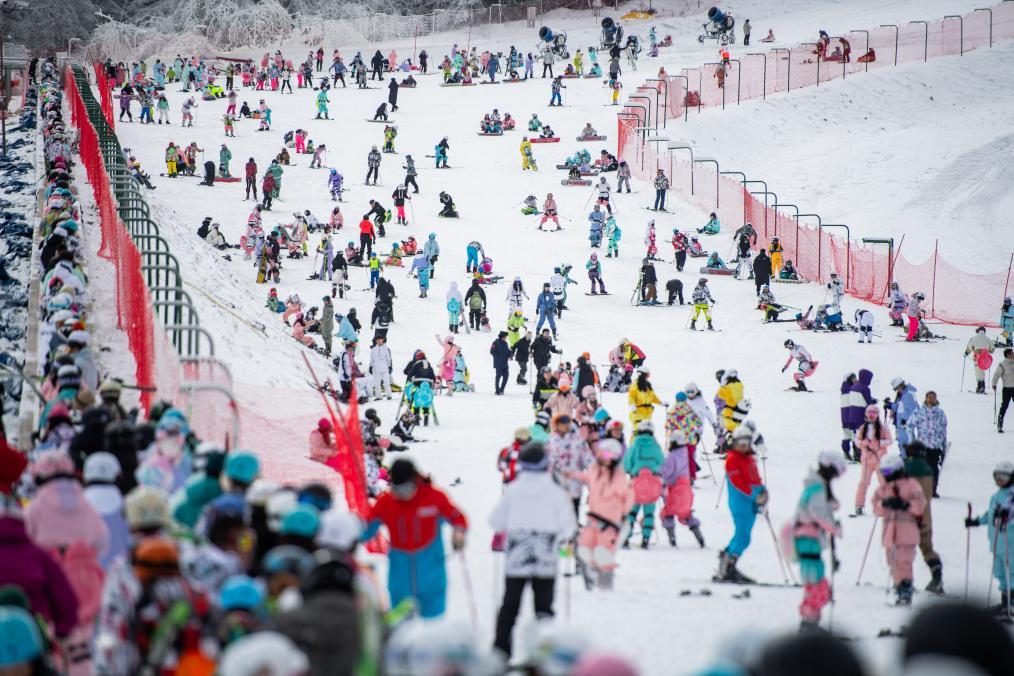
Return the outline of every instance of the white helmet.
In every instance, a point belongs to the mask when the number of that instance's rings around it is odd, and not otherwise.
[[[904,467],[904,462],[900,454],[896,453],[892,453],[887,455],[881,460],[880,467],[881,472],[885,477],[895,473]]]
[[[678,430],[678,429],[671,432],[669,436],[669,441],[670,445],[684,446],[687,445],[687,436],[682,430]]]
[[[993,473],[994,477],[999,475],[1008,477],[1008,480],[1014,473],[1014,462],[1006,461],[1000,461],[994,468]]]
[[[619,440],[611,438],[606,438],[597,442],[594,446],[595,453],[599,460],[607,461],[608,460],[618,460],[623,456],[624,450],[622,445]]]
[[[834,470],[834,476],[840,476],[844,474],[846,466],[840,452],[836,452],[829,450],[820,451],[818,458],[818,467],[832,469]]]
[[[746,425],[738,425],[732,433],[731,438],[733,442],[744,439],[752,441],[752,432]]]
[[[905,385],[905,380],[899,377],[896,377],[891,380],[891,385],[892,389],[896,390]]]
[[[349,512],[328,511],[323,517],[316,538],[316,544],[321,547],[332,548],[347,551],[353,550],[364,530],[363,521],[355,513]]]
[[[700,394],[700,389],[695,382],[691,381],[684,388],[684,392],[691,398]]]

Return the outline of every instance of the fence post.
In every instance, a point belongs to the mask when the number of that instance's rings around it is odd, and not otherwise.
[[[762,99],[766,99],[766,81],[767,61],[767,57],[765,53],[748,53],[747,56],[761,56],[764,60],[763,72],[762,79]]]
[[[900,30],[898,26],[893,24],[881,24],[880,27],[887,27],[894,28],[896,33],[895,46],[894,61],[894,65],[897,66],[898,60],[899,40],[899,36]]]
[[[959,19],[959,56],[963,56],[963,17],[960,15],[945,15],[942,20],[941,24],[948,19]]]
[[[787,56],[786,55],[787,65],[787,85],[786,92],[789,92],[791,89],[791,50],[787,48],[773,48],[769,51],[776,52],[785,51]],[[777,64],[776,66],[776,78],[777,76]]]
[[[935,318],[935,294],[936,276],[938,256],[938,251],[939,241],[937,238],[935,241],[933,259],[933,269],[931,285],[931,316]]]
[[[992,45],[993,19],[991,8],[976,8],[974,12],[984,11],[989,13],[989,40],[988,44],[991,49]]]
[[[923,20],[914,20],[909,22],[909,24],[924,24],[924,62],[928,61],[928,22]]]

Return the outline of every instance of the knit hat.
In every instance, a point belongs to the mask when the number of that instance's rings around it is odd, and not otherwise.
[[[316,541],[317,545],[324,548],[331,548],[350,552],[355,546],[364,530],[364,523],[356,514],[347,511],[341,512],[332,511],[324,514],[317,532]]]
[[[884,477],[887,478],[904,469],[904,465],[902,457],[897,453],[892,453],[885,456],[881,461],[880,466],[880,470]]]
[[[59,390],[68,389],[76,389],[80,388],[81,382],[81,375],[80,370],[75,364],[66,364],[59,367],[57,374],[57,386]]]
[[[392,486],[397,486],[406,484],[415,480],[418,475],[418,471],[412,462],[406,459],[397,459],[391,466],[389,470],[390,481]]]
[[[90,335],[87,331],[81,330],[76,330],[71,332],[70,336],[68,337],[68,341],[71,345],[75,345],[83,347],[87,347],[90,342]]]
[[[523,443],[530,441],[531,437],[530,431],[525,427],[521,427],[516,429],[514,435],[514,439]]]
[[[524,471],[546,471],[548,468],[548,459],[543,444],[539,442],[529,442],[520,449],[519,458],[520,468]]]
[[[179,551],[177,543],[170,538],[161,536],[150,536],[142,539],[135,547],[130,558],[134,573],[143,585],[159,578],[176,576],[179,572]]]
[[[163,490],[150,486],[143,485],[137,487],[128,493],[125,499],[125,513],[129,528],[134,531],[143,529],[164,528],[170,523],[170,512],[167,498]]]
[[[538,412],[535,417],[535,422],[541,426],[548,429],[550,423],[551,417],[548,411],[543,410]]]
[[[676,402],[685,402],[688,398],[686,393],[682,391],[676,393],[675,398]]]

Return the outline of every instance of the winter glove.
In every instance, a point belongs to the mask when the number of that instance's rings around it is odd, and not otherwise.
[[[1009,517],[1010,513],[1008,509],[1003,507],[998,507],[994,512],[993,519],[995,523],[1006,523]]]
[[[787,367],[782,367],[781,372],[784,373],[786,371]]]
[[[759,507],[764,507],[768,503],[769,497],[768,491],[764,488],[758,495],[756,499],[756,505]]]
[[[910,505],[909,502],[899,497],[895,496],[882,500],[882,506],[887,509],[902,511],[907,510]]]
[[[976,518],[972,517],[967,517],[964,521],[965,527],[968,528],[976,527],[980,526],[980,522]]]
[[[455,551],[460,551],[464,549],[465,543],[465,531],[460,529],[455,529],[452,534],[451,539],[452,546]]]

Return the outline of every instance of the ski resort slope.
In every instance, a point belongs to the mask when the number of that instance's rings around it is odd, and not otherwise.
[[[134,152],[158,188],[147,195],[206,327],[216,338],[219,356],[231,366],[244,415],[244,445],[257,452],[283,482],[312,475],[335,481],[332,471],[307,460],[306,434],[324,412],[318,395],[307,385],[304,352],[320,375],[330,367],[324,358],[301,348],[277,316],[263,307],[271,284],[257,285],[253,265],[234,250],[230,261],[195,237],[202,217],[212,216],[230,242],[237,242],[254,202],[244,201],[242,183],[200,187],[196,178],[159,178],[165,145],[196,140],[213,162],[223,141],[233,150],[232,173],[240,176],[247,157],[255,157],[261,175],[281,146],[284,132],[301,127],[330,151],[326,162],[346,176],[345,228],[334,241],[359,240],[356,225],[373,197],[389,208],[405,152],[417,159],[421,194],[414,197],[407,227],[391,223],[379,249],[386,254],[395,238],[437,236],[442,250],[427,300],[401,267],[387,269],[398,293],[389,338],[397,375],[417,348],[438,359],[436,336],[448,333],[444,295],[451,280],[466,289],[465,245],[479,239],[504,282],[486,288],[493,334],[458,335],[477,392],[437,398],[440,425],[421,428],[411,456],[462,506],[473,524],[465,559],[449,559],[450,618],[469,622],[470,604],[462,565],[467,565],[478,611],[475,628],[483,641],[490,641],[502,583],[502,561],[488,549],[492,533],[486,521],[501,492],[495,457],[518,427],[532,422],[529,390],[511,380],[506,396],[494,397],[489,344],[505,323],[507,284],[520,275],[531,299],[524,309],[534,329],[534,298],[557,264],[573,264],[569,308],[559,325],[561,357],[572,362],[586,350],[605,376],[606,352],[625,337],[644,349],[656,391],[665,402],[692,380],[711,398],[716,390],[715,370],[737,368],[770,451],[765,464],[774,529],[790,519],[805,475],[820,450],[840,447],[839,385],[845,373],[867,367],[874,372],[873,395],[884,398],[895,375],[906,378],[922,392],[935,389],[949,418],[952,446],[941,484],[942,498],[933,502],[936,546],[943,558],[945,585],[952,594],[962,592],[966,502],[982,511],[993,488],[989,470],[1010,451],[991,428],[991,398],[975,394],[969,373],[961,384],[963,347],[970,329],[933,326],[951,340],[912,345],[900,341],[883,308],[873,307],[879,334],[872,345],[858,345],[853,334],[809,334],[790,331],[792,324],[762,324],[751,283],[711,277],[716,333],[688,331],[689,307],[632,307],[647,220],[657,221],[660,255],[671,261],[668,232],[702,226],[708,215],[673,196],[667,215],[644,211],[654,192],[646,182],[613,201],[622,234],[619,259],[601,259],[609,297],[586,297],[587,223],[590,189],[562,187],[555,165],[580,147],[615,150],[615,110],[598,80],[566,80],[565,108],[548,108],[549,80],[452,89],[438,87],[437,76],[421,77],[419,87],[399,94],[397,156],[383,155],[378,188],[363,186],[369,147],[382,144],[382,125],[365,122],[387,95],[386,89],[331,91],[331,121],[314,121],[313,91],[263,94],[273,109],[274,129],[261,134],[249,119],[238,123],[235,140],[223,138],[221,120],[226,101],[200,102],[193,129],[178,127],[183,92],[168,91],[174,126],[118,124],[120,140]],[[646,674],[690,674],[751,634],[796,629],[801,589],[753,588],[750,599],[731,598],[738,589],[708,583],[733,529],[724,496],[707,476],[697,481],[695,506],[708,546],[702,551],[681,526],[678,550],[658,541],[649,550],[620,551],[616,591],[587,593],[575,579],[559,579],[556,615],[592,642],[632,657]],[[884,674],[893,672],[900,645],[895,639],[873,639],[880,627],[899,628],[911,612],[885,606],[886,563],[877,532],[860,587],[855,582],[874,518],[845,519],[853,505],[858,466],[835,484],[845,528],[836,583],[835,630],[859,639],[855,646]],[[295,156],[283,177],[281,198],[263,220],[268,228],[307,208],[324,222],[333,205],[326,191],[327,171],[308,169],[309,156]],[[767,523],[759,519],[740,568],[760,581],[783,581]],[[779,371],[788,354],[781,343],[789,336],[804,344],[820,363],[808,394],[785,391],[792,379]],[[295,292],[315,306],[331,285],[309,280],[313,259],[285,260],[278,296]],[[519,146],[527,118],[535,111],[564,141],[535,147],[539,172],[521,172]],[[520,201],[529,193],[543,199],[548,191],[558,198],[563,231],[538,232],[535,218],[520,215]],[[335,302],[338,313],[357,307],[367,345],[372,299],[365,270],[351,267],[350,298]],[[985,596],[990,560],[983,532],[972,537],[971,594]],[[916,18],[945,3],[859,4],[862,19],[877,22],[880,11]],[[477,136],[478,121],[495,107],[518,118],[518,130],[497,138]],[[826,132],[840,138],[839,152],[827,160],[860,176],[865,164],[849,136],[833,125]],[[822,302],[826,289],[805,284],[774,288],[780,302],[802,308]],[[692,260],[683,274],[667,263],[656,264],[662,288],[670,277],[683,280],[686,299],[699,276]],[[773,177],[783,163],[779,145],[758,151],[758,173]],[[451,170],[436,170],[425,156],[444,135],[449,136]],[[801,16],[781,15],[786,25],[815,32],[827,2]],[[436,219],[440,189],[453,195],[462,219]],[[602,144],[577,144],[573,139],[587,121],[610,138]],[[713,111],[730,136],[747,136],[748,121]],[[627,421],[626,394],[605,394],[603,403],[614,417]],[[865,186],[842,180],[835,189],[860,208]],[[705,244],[727,256],[734,224],[724,224],[723,233]],[[914,111],[917,90],[906,88],[891,100]],[[397,402],[371,403],[389,428]],[[717,459],[701,458],[703,475],[724,476]],[[700,62],[696,40],[691,50],[670,52],[690,65]],[[968,81],[980,74],[967,54],[953,66],[966,68]],[[906,247],[934,236],[917,228],[907,234]],[[711,597],[680,597],[681,589],[713,588]],[[927,568],[918,560],[915,583],[920,590],[929,580]],[[638,75],[624,77],[632,86],[658,67],[644,65]],[[254,107],[261,95],[245,89],[239,98]],[[928,126],[940,109],[927,106],[922,114]],[[519,626],[533,618],[527,596]],[[661,431],[665,414],[659,406],[653,423]],[[845,81],[842,91],[861,86],[859,77]],[[846,318],[862,304],[846,300]],[[754,107],[782,105],[776,96]],[[365,368],[368,358],[364,345],[358,357]],[[833,9],[844,22],[849,9]],[[842,207],[845,223],[856,218]],[[915,606],[932,601],[919,594]],[[708,113],[690,122],[706,124]]]
[[[941,256],[966,271],[995,271],[1007,268],[1014,245],[1008,216],[1014,206],[1014,195],[1008,178],[1014,169],[1014,135],[1006,113],[1014,103],[1014,44],[1009,42],[957,56],[887,68],[760,100],[751,100],[725,110],[710,109],[670,128],[670,135],[682,134],[700,152],[718,157],[723,167],[745,172],[752,179],[764,179],[783,202],[797,203],[802,211],[819,213],[826,222],[849,223],[853,237],[906,236],[903,252],[909,260],[922,261],[930,255],[938,237]]]

